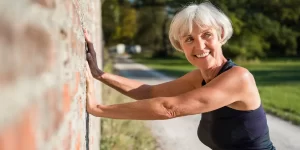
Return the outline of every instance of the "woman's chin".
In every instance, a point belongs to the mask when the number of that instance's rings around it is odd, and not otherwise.
[[[200,69],[202,70],[205,69],[209,69],[213,64],[214,63],[208,60],[209,59],[206,59],[202,60],[194,61],[194,66],[195,66]]]

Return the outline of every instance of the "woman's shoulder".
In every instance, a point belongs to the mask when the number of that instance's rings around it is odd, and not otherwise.
[[[228,80],[232,81],[230,83],[236,84],[240,86],[236,86],[238,87],[243,88],[256,87],[256,84],[255,79],[253,75],[248,69],[241,66],[235,66],[225,72],[221,74],[219,78],[223,78],[221,80]]]
[[[238,102],[244,103],[241,105],[237,105],[240,103],[235,103],[231,105],[231,108],[235,108],[241,110],[253,110],[259,107],[260,103],[260,98],[256,84],[255,78],[249,70],[243,67],[239,66],[235,66],[231,68],[233,69],[228,70],[227,77],[224,77],[224,79],[230,80],[235,83],[237,89],[239,89],[242,97],[240,101]],[[231,79],[227,79],[229,78],[231,78]]]
[[[230,75],[234,75],[233,76],[247,79],[251,79],[254,78],[254,77],[250,71],[248,69],[241,66],[233,66],[235,67],[231,67],[233,68],[229,70]]]
[[[226,63],[230,66],[233,66],[231,67],[233,68],[229,69],[231,74],[235,74],[237,76],[252,76],[251,72],[246,68],[241,66],[240,66],[233,61],[232,59],[228,58],[227,57],[228,63]]]

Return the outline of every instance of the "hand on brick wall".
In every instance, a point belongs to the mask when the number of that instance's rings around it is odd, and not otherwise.
[[[86,50],[87,59],[92,76],[96,78],[100,77],[103,73],[103,71],[99,69],[98,65],[97,64],[96,54],[94,48],[93,44],[90,39],[89,35],[85,29],[84,28],[84,33],[85,39],[87,46],[87,52]]]
[[[85,71],[86,79],[86,86],[87,84],[86,91],[87,96],[86,98],[87,102],[86,100],[86,108],[89,113],[92,113],[95,108],[97,105],[95,94],[95,90],[94,83],[93,84],[94,79],[91,73],[91,70],[90,70],[88,62],[86,60],[86,67]]]

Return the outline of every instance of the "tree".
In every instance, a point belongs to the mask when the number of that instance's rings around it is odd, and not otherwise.
[[[232,23],[234,31],[232,38],[223,47],[225,55],[232,58],[237,57],[249,59],[273,56],[300,56],[300,28],[299,30],[300,7],[299,0],[287,0],[283,1],[279,0],[227,0],[210,0],[214,5],[222,10],[230,19]],[[155,56],[167,56],[173,52],[168,37],[168,32],[171,19],[182,7],[192,3],[196,3],[203,2],[203,0],[129,0],[110,0],[104,2],[103,8],[103,15],[107,15],[103,20],[105,30],[104,31],[105,36],[111,43],[122,42],[132,44],[134,42],[154,51]],[[105,7],[106,2],[111,7]]]
[[[136,1],[135,2],[135,8],[137,8],[138,12],[138,23],[139,21],[137,36],[136,41],[149,49],[153,50],[154,54],[154,57],[163,57],[168,56],[168,40],[167,31],[168,15],[166,9],[166,1],[164,0],[138,0]]]
[[[105,0],[102,6],[103,14],[103,27],[104,37],[108,46],[118,44],[116,43],[132,44],[133,42],[134,36],[136,35],[137,23],[136,21],[137,17],[136,11],[135,9],[131,7],[129,1],[125,0]]]

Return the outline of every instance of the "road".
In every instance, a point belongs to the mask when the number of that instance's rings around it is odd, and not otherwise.
[[[188,116],[176,118],[168,120],[149,121],[145,121],[147,125],[151,130],[159,145],[158,150],[211,150],[204,145],[198,140],[197,133],[197,129],[199,122],[201,118],[201,115],[191,115],[193,116]],[[267,114],[267,119],[269,127],[271,139],[277,150],[300,150],[300,127],[291,124],[276,117]],[[175,79],[153,70],[141,64],[136,63],[129,59],[125,57],[118,57],[116,61],[115,68],[118,72],[119,75],[129,78],[141,81],[147,84],[157,84]]]

